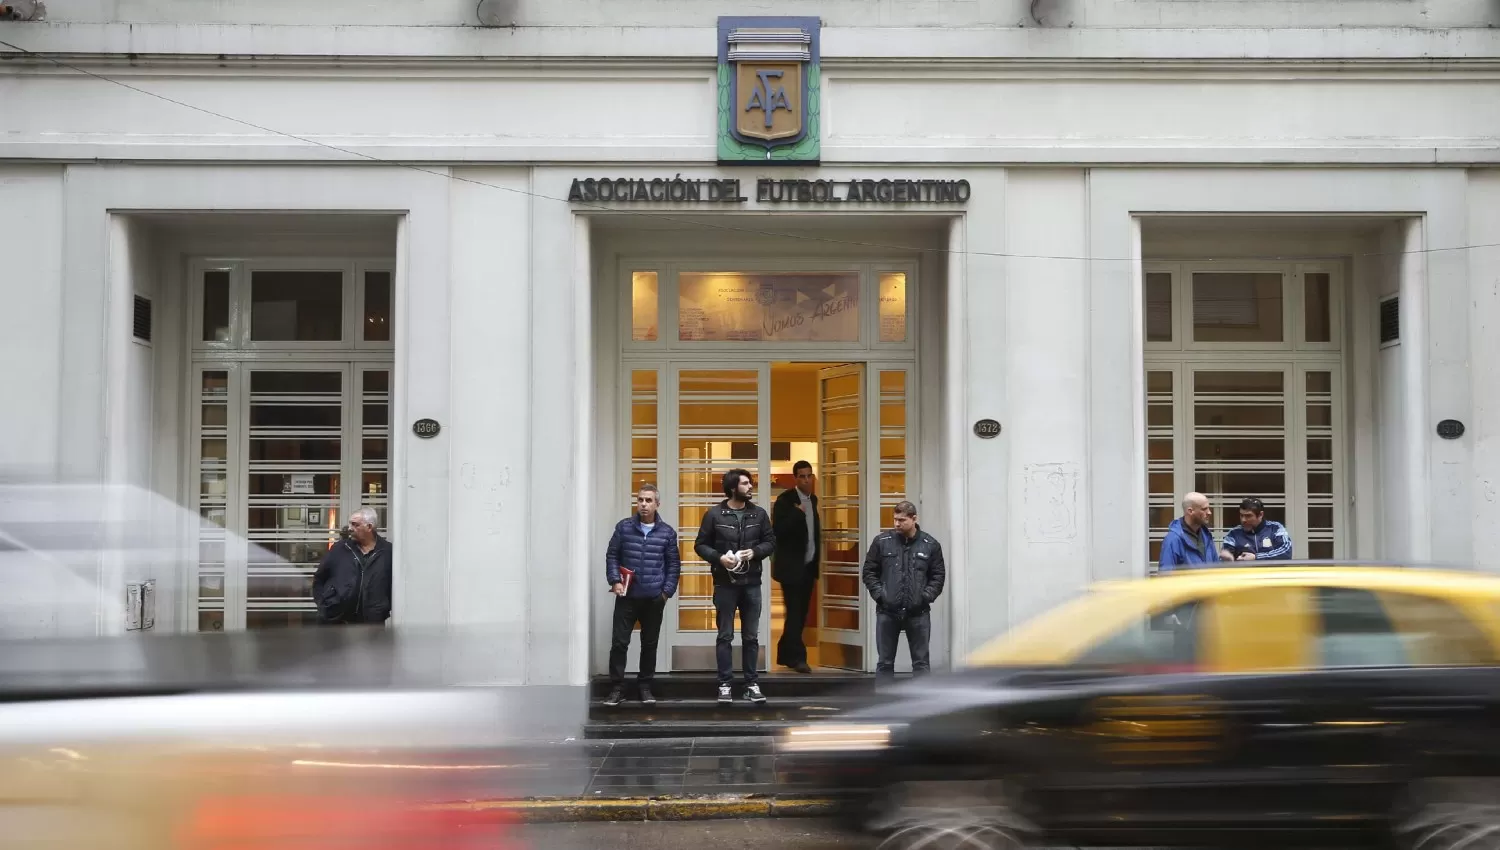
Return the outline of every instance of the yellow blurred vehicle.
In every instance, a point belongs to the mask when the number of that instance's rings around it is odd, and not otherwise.
[[[1460,571],[1318,564],[1261,569],[1216,568],[1100,585],[979,648],[961,673],[912,681],[889,694],[889,701],[847,714],[837,723],[788,730],[780,747],[799,771],[816,773],[844,792],[846,824],[881,837],[886,847],[1017,847],[1032,844],[1179,846],[1390,843],[1430,850],[1500,847],[1500,577]]]

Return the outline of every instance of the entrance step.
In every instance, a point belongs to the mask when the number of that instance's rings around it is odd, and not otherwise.
[[[875,677],[871,674],[863,674],[815,671],[812,675],[778,671],[760,674],[759,681],[769,696],[793,698],[846,696],[851,698],[875,694]],[[716,691],[717,676],[711,672],[657,674],[652,685],[653,694],[660,700],[689,700],[712,699]],[[602,700],[609,692],[611,685],[607,676],[595,676],[591,683],[590,698],[594,701]],[[626,695],[633,699],[635,692],[634,674],[627,674]],[[737,698],[742,690],[742,681],[737,675],[734,687]]]
[[[624,703],[612,708],[601,703],[611,688],[607,677],[599,677],[591,684],[591,699],[585,737],[626,739],[633,738],[750,736],[771,736],[790,726],[834,718],[848,710],[877,698],[874,676],[842,674],[786,674],[762,675],[759,681],[769,699],[759,706],[743,699],[743,684],[737,680],[733,687],[735,702],[723,706],[716,701],[716,676],[711,673],[658,674],[651,688],[659,702],[649,707],[638,702],[635,682],[627,680]]]
[[[794,722],[767,720],[704,720],[624,721],[616,722],[591,719],[584,727],[585,739],[639,740],[662,738],[766,738],[774,736],[782,730],[799,724]]]

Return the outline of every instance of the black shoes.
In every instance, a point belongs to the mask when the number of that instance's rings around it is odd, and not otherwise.
[[[604,699],[603,704],[609,707],[616,707],[620,705],[624,698],[624,691],[622,686],[615,685]]]
[[[794,665],[789,665],[791,669],[799,673],[807,674],[811,674],[812,670],[806,662],[800,662]]]
[[[731,704],[733,701],[731,685],[726,683],[718,685],[717,692],[717,703],[721,705]]]
[[[656,699],[651,690],[649,685],[643,683],[639,687],[639,694],[640,702],[645,705],[656,705]]]
[[[751,702],[757,704],[763,704],[768,700],[761,690],[759,684],[752,682],[745,687],[745,697]]]

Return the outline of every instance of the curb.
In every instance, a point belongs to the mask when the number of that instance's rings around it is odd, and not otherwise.
[[[838,804],[832,798],[781,798],[759,795],[726,795],[711,797],[608,798],[602,799],[583,798],[480,801],[436,806],[441,809],[498,812],[508,813],[523,823],[551,823],[617,821],[682,821],[759,818],[819,817],[832,814]]]

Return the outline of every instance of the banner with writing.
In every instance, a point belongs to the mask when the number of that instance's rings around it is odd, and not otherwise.
[[[860,340],[859,273],[847,272],[745,274],[684,272],[679,277],[679,339],[683,341],[767,341],[856,342]]]

